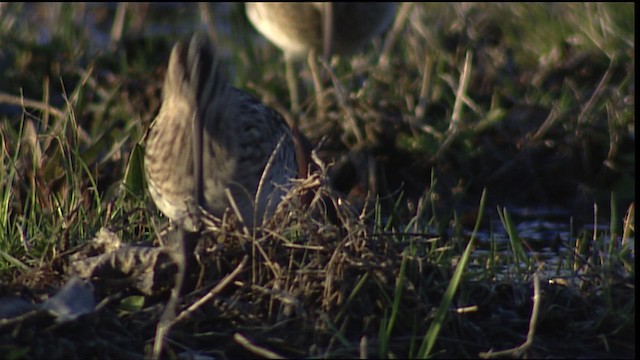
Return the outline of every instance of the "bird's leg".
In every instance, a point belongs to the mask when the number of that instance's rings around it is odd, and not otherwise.
[[[326,2],[322,4],[323,8],[321,12],[321,21],[323,40],[323,47],[322,56],[324,61],[328,63],[332,53],[333,48],[334,28],[334,17],[333,4],[330,2]],[[316,53],[313,49],[309,52],[308,60],[314,84],[315,95],[316,97],[317,117],[322,120],[325,116],[326,105],[324,101],[324,91],[322,83],[324,79],[323,73],[318,68]]]
[[[321,12],[322,19],[323,47],[323,54],[324,60],[328,62],[333,50],[334,28],[334,22],[333,3],[329,2],[323,3],[324,11]]]
[[[187,284],[186,279],[188,275],[190,266],[194,263],[193,258],[194,245],[198,241],[199,233],[186,231],[180,227],[176,227],[168,236],[169,252],[172,260],[176,265],[177,270],[174,284],[169,299],[166,304],[156,329],[156,333],[152,353],[152,359],[159,359],[162,351],[165,335],[169,332],[175,321],[177,309],[181,294],[185,289]]]
[[[318,66],[317,60],[317,56],[316,51],[312,49],[309,53],[308,57],[308,61],[311,72],[312,77],[314,86],[317,110],[317,118],[322,120],[325,116],[325,112],[326,108],[324,100],[324,89],[322,83],[322,74]]]
[[[296,71],[294,61],[291,56],[285,54],[285,68],[287,84],[289,89],[291,105],[291,109],[293,116],[295,125],[300,114],[299,86],[296,75]]]

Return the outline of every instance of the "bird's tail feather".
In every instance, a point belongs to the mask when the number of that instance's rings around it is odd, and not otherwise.
[[[164,86],[164,98],[176,96],[185,98],[199,112],[200,116],[207,117],[207,113],[213,109],[220,109],[221,104],[224,100],[227,88],[227,82],[219,66],[215,50],[211,43],[201,34],[195,34],[188,39],[178,42],[172,50]]]

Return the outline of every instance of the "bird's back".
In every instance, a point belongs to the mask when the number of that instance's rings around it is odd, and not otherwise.
[[[204,124],[202,158],[202,174],[204,209],[219,217],[229,205],[224,189],[229,188],[245,222],[254,226],[254,199],[266,165],[274,153],[275,160],[263,180],[265,190],[274,195],[270,207],[266,196],[260,197],[256,208],[258,217],[271,210],[279,201],[280,192],[272,191],[280,186],[287,187],[290,178],[295,177],[295,157],[290,131],[278,113],[265,106],[247,93],[229,86],[218,64],[214,48],[202,35],[195,35],[188,41],[177,42],[172,51],[163,89],[163,103],[154,123],[150,129],[146,143],[145,168],[151,196],[159,209],[173,221],[190,230],[196,229],[197,204],[193,196],[195,186],[193,152],[193,130],[195,117],[200,116]]]

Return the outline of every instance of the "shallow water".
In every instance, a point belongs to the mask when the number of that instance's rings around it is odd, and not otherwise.
[[[629,237],[624,245],[619,234],[614,240],[610,236],[610,225],[600,220],[597,225],[587,224],[576,226],[569,211],[558,207],[514,207],[507,210],[516,228],[516,235],[523,241],[528,259],[518,264],[513,263],[514,255],[507,231],[497,215],[494,216],[489,230],[485,229],[479,231],[476,235],[477,246],[473,252],[469,268],[472,272],[475,267],[481,275],[486,271],[487,263],[478,263],[473,260],[494,258],[496,267],[492,273],[498,281],[507,280],[520,271],[529,272],[536,271],[541,275],[543,280],[552,283],[579,283],[583,266],[595,257],[601,262],[607,262],[609,246],[613,244],[614,248],[627,247],[632,257],[635,258],[635,237]],[[592,245],[583,251],[578,245],[579,238],[586,240]],[[465,229],[463,234],[469,238],[472,234],[472,229]],[[594,231],[597,231],[597,242],[592,242]],[[531,265],[530,269],[525,268],[527,262]]]

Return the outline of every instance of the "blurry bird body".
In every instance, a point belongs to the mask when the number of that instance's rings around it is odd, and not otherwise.
[[[358,51],[374,36],[378,35],[388,27],[395,15],[396,3],[390,3],[378,2],[292,3],[246,3],[246,10],[247,16],[256,29],[284,52],[286,57],[293,59],[301,59],[312,49],[322,54],[325,41],[325,34],[331,37],[331,53],[348,54]],[[328,25],[332,29],[325,29]]]
[[[290,131],[283,119],[275,110],[265,106],[247,93],[228,85],[217,63],[214,50],[202,36],[194,36],[190,41],[177,43],[172,50],[163,90],[163,101],[159,112],[148,133],[145,155],[145,171],[149,185],[149,191],[157,207],[171,220],[187,230],[194,231],[198,228],[199,220],[198,202],[194,197],[195,178],[193,141],[194,123],[197,116],[202,116],[204,130],[202,136],[202,205],[205,210],[215,216],[220,217],[231,204],[225,190],[227,188],[245,223],[250,226],[259,225],[265,215],[271,214],[291,184],[290,179],[295,177],[297,172],[296,158]]]

